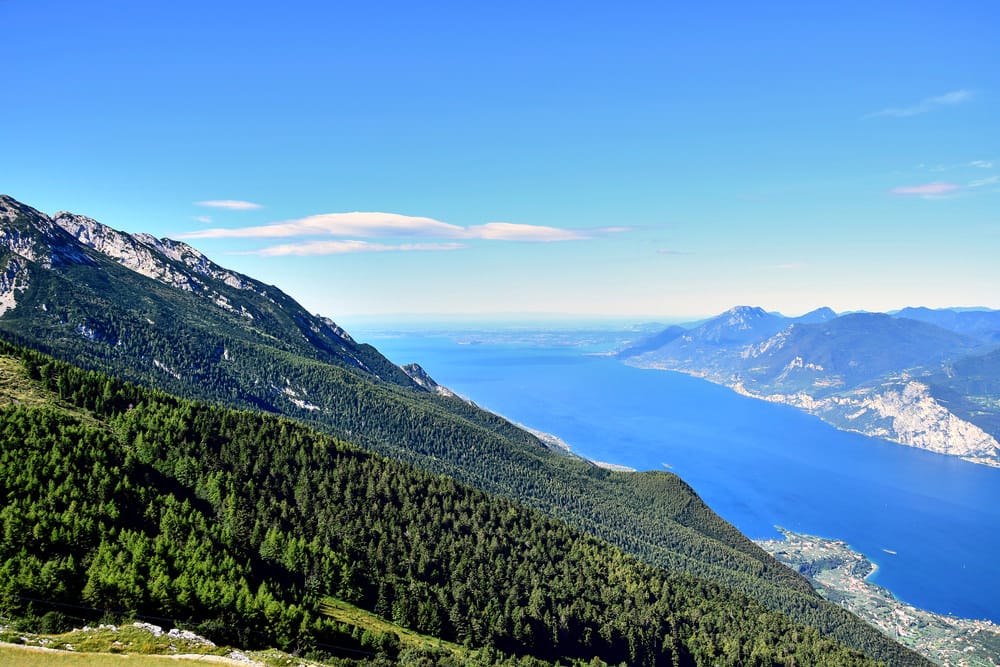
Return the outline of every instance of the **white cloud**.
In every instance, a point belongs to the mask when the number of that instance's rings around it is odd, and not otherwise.
[[[204,216],[194,216],[193,219],[198,222],[209,224],[213,221],[212,217],[206,215]]]
[[[888,108],[869,114],[865,117],[907,117],[930,112],[945,107],[958,105],[970,101],[973,97],[972,91],[964,90],[957,90],[934,97],[926,98],[910,106]]]
[[[262,208],[262,205],[252,202],[237,200],[204,200],[193,203],[198,206],[231,210],[253,210]]]
[[[262,256],[310,256],[378,252],[446,251],[461,249],[465,246],[460,243],[440,243],[390,244],[373,243],[357,240],[337,240],[333,241],[313,241],[273,246],[240,254],[250,254]]]
[[[976,188],[993,184],[1000,183],[1000,176],[993,176],[989,177],[972,181],[966,186],[969,188]]]
[[[938,198],[949,194],[961,189],[961,186],[957,184],[944,182],[933,182],[933,183],[911,186],[900,186],[889,190],[893,194],[907,196],[917,196],[923,198]]]
[[[492,240],[543,242],[574,240],[589,238],[580,231],[546,226],[540,226],[500,222],[492,222],[486,224],[469,227],[464,232],[465,238],[472,238]]]
[[[590,238],[592,234],[620,233],[628,229],[620,227],[599,229],[591,231],[504,222],[493,222],[465,227],[436,220],[432,218],[380,212],[350,212],[321,214],[259,226],[235,228],[216,228],[189,232],[179,236],[186,239],[260,238],[284,238],[314,236],[327,236],[365,238],[427,238],[467,240],[471,239],[509,241],[544,242],[578,240]]]
[[[958,183],[938,181],[924,184],[907,186],[900,186],[889,190],[892,194],[910,197],[917,197],[925,199],[939,199],[962,194],[971,194],[972,190],[989,186],[1000,184],[1000,175],[994,175],[983,178],[975,179],[962,186]]]
[[[791,263],[786,263],[775,265],[772,268],[780,270],[786,270],[795,271],[804,269],[806,265],[802,263],[798,262],[793,262]]]
[[[994,167],[994,163],[992,161],[982,160],[975,160],[969,163],[969,165],[974,167],[987,169],[991,169]]]
[[[352,236],[365,238],[386,237],[423,237],[456,238],[461,236],[464,231],[462,227],[445,223],[429,218],[377,212],[351,212],[322,214],[260,226],[225,229],[212,229],[194,232],[183,235],[187,238],[274,238],[323,235],[336,236]]]

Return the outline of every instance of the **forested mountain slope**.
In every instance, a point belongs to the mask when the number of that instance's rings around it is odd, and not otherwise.
[[[205,385],[207,394],[225,386],[232,402],[253,403],[272,412],[297,403],[284,384],[247,383],[240,364],[265,352],[290,355],[351,370],[359,374],[408,387],[416,386],[404,372],[369,345],[359,344],[331,320],[310,314],[280,289],[219,267],[187,244],[142,234],[130,236],[82,216],[61,212],[52,217],[0,194],[0,322],[7,332],[25,334],[33,344],[73,357],[90,366],[104,365],[128,370],[130,376],[182,391]],[[221,362],[236,359],[233,366]]]
[[[0,318],[0,336],[78,364],[186,397],[287,415],[342,439],[540,510],[658,567],[693,576],[738,591],[873,656],[896,663],[900,647],[839,608],[820,599],[803,578],[785,568],[713,513],[682,480],[669,473],[626,474],[603,470],[577,458],[549,450],[533,436],[490,413],[462,401],[425,390],[371,347],[358,344],[327,320],[309,315],[282,292],[216,266],[183,244],[124,234],[75,215],[60,214],[52,218],[7,198],[0,200],[0,267],[7,278],[6,310]]]
[[[273,644],[287,650],[395,657],[398,647],[391,635],[360,634],[322,614],[327,596],[344,600],[423,633],[480,649],[476,661],[495,662],[526,655],[541,663],[590,660],[637,665],[782,664],[864,665],[871,660],[743,596],[711,582],[657,568],[534,510],[362,450],[285,419],[198,404],[123,383],[4,345],[0,359],[0,590],[7,614],[48,613],[70,622],[116,610],[186,621],[217,640],[247,645]],[[900,649],[895,657],[919,665],[919,660]]]

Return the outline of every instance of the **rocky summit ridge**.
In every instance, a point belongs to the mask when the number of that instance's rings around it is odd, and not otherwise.
[[[133,235],[113,229],[88,217],[62,211],[53,216],[52,221],[82,244],[116,260],[122,265],[136,272],[164,283],[188,291],[206,290],[206,284],[199,276],[217,279],[234,288],[254,291],[253,283],[242,279],[235,273],[222,269],[189,245],[166,238],[158,239],[151,235],[143,233]],[[174,263],[182,263],[187,270],[178,269]]]
[[[86,352],[90,357],[129,357],[156,373],[176,374],[182,359],[167,359],[171,352],[155,340],[168,336],[167,329],[198,333],[201,343],[216,347],[220,356],[230,356],[242,345],[271,345],[324,362],[331,362],[408,387],[417,386],[402,370],[369,346],[357,343],[331,319],[310,313],[279,289],[220,266],[189,245],[174,240],[116,230],[87,216],[61,211],[51,217],[6,195],[0,195],[0,313],[8,327],[23,335],[32,330],[35,339],[53,342],[75,335],[103,344]],[[282,382],[276,392],[283,393]]]

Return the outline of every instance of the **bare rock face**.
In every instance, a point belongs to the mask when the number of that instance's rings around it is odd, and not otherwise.
[[[872,396],[862,403],[863,407],[873,410],[883,417],[891,419],[893,440],[907,445],[965,458],[1000,458],[1000,443],[994,438],[977,426],[961,419],[949,411],[934,399],[926,385],[916,381],[910,381],[900,387],[890,387]]]
[[[16,306],[17,293],[26,290],[30,281],[30,275],[26,261],[20,257],[15,256],[9,259],[0,273],[0,316]]]
[[[17,306],[17,294],[27,289],[30,283],[29,264],[36,263],[46,268],[52,266],[52,254],[47,236],[51,231],[51,222],[41,213],[6,196],[0,195],[0,316]],[[42,224],[28,224],[27,221],[37,220]]]
[[[176,269],[166,262],[152,249],[131,235],[115,230],[87,217],[66,212],[58,212],[52,220],[61,228],[81,243],[115,260],[124,266],[142,275],[186,291],[194,291],[202,287],[193,277]]]
[[[329,332],[341,339],[350,343],[355,343],[355,341],[349,334],[349,333],[328,317],[317,315],[317,319],[322,322]]]
[[[165,238],[159,239],[149,234],[141,233],[133,235],[116,230],[85,216],[60,211],[52,218],[52,222],[81,243],[113,259],[122,265],[140,274],[176,288],[191,292],[210,289],[199,276],[214,278],[235,289],[251,291],[262,296],[267,295],[242,277],[215,264],[200,252],[185,243]],[[211,297],[221,307],[232,310],[225,297],[212,293]]]
[[[254,289],[253,284],[245,280],[238,275],[217,265],[200,252],[185,243],[166,238],[158,239],[149,234],[142,233],[134,235],[134,238],[149,247],[155,249],[165,256],[175,261],[183,263],[192,271],[198,274],[214,278],[233,288],[252,291],[264,295],[259,291]]]
[[[873,389],[858,390],[850,394],[817,398],[805,392],[790,394],[758,394],[750,391],[741,383],[734,383],[729,386],[743,395],[792,406],[819,417],[837,427],[905,445],[963,458],[973,462],[1000,466],[1000,443],[984,430],[952,413],[932,396],[928,386],[916,380],[890,382]]]
[[[445,387],[438,384],[419,364],[412,363],[400,367],[404,372],[418,385],[429,391],[443,396],[452,397],[457,397],[457,394]]]
[[[60,211],[52,218],[52,222],[82,244],[114,260],[123,266],[142,275],[175,288],[190,292],[202,293],[223,309],[240,314],[248,319],[253,319],[253,315],[244,308],[234,306],[230,298],[213,289],[202,277],[215,279],[234,289],[249,291],[266,298],[266,292],[238,275],[215,264],[197,250],[184,243],[143,233],[133,235],[116,230],[85,216]]]

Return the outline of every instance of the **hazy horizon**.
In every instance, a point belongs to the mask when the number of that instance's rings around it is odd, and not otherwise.
[[[592,327],[598,329],[626,331],[630,328],[695,324],[720,315],[726,311],[691,315],[649,314],[613,315],[603,316],[591,313],[382,313],[343,314],[336,322],[350,332],[354,329],[368,331],[384,327],[397,328],[409,331],[458,330],[464,327],[500,327],[513,329],[536,328],[563,330]],[[792,318],[800,316],[824,306],[820,306],[803,312],[784,312],[767,308],[758,304],[735,304],[733,308],[742,306],[759,307],[770,313]],[[917,303],[884,311],[855,310],[837,311],[837,316],[856,313],[882,313],[893,314],[909,307],[923,307]],[[961,311],[985,311],[994,309],[978,306],[951,306],[946,309]]]

